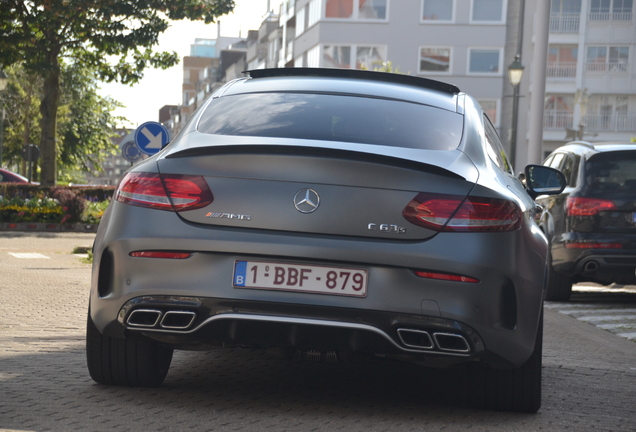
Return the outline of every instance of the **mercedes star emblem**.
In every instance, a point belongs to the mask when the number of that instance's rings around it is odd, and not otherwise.
[[[318,207],[320,203],[320,198],[317,192],[312,189],[303,189],[298,191],[294,197],[294,205],[296,209],[300,212],[305,214],[314,212]]]

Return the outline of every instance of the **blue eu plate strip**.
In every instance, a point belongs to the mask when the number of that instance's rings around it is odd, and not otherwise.
[[[233,285],[238,286],[244,287],[246,278],[247,266],[247,261],[236,261],[235,264],[234,276],[234,280]]]

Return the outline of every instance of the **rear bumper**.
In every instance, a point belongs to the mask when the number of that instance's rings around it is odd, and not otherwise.
[[[596,237],[589,239],[599,243],[611,243],[622,244],[624,248],[596,249],[565,248],[563,243],[554,247],[552,251],[553,257],[553,266],[556,271],[573,277],[574,282],[589,281],[596,282],[607,285],[613,283],[632,284],[636,283],[636,249],[632,249],[633,241],[627,242],[628,238],[616,239],[606,239]],[[578,237],[575,241],[581,241]]]
[[[231,228],[204,228],[185,223],[174,213],[153,211],[153,228],[145,224],[144,209],[128,206],[110,209],[109,218],[116,218],[119,211],[126,212],[125,224],[111,220],[102,223],[96,239],[90,308],[93,321],[100,332],[116,337],[123,337],[132,332],[142,333],[184,349],[195,349],[208,345],[308,346],[306,334],[318,347],[380,353],[426,355],[450,361],[479,359],[492,364],[519,367],[528,359],[534,348],[542,302],[545,279],[545,239],[538,230],[518,231],[485,236],[477,233],[439,235],[424,242],[373,241],[351,237],[312,236],[310,243],[305,236],[282,232],[268,232]],[[368,295],[363,298],[307,293],[233,288],[232,273],[236,260],[259,260],[316,265],[339,265],[363,268],[369,272]],[[184,329],[160,328],[165,312],[186,301],[185,311],[195,312],[196,319]],[[413,273],[414,268],[465,275],[479,279],[479,284],[419,278]],[[160,310],[159,322],[151,327],[129,325],[129,313],[136,309]],[[130,251],[167,250],[192,252],[190,259],[131,258]],[[189,314],[172,314],[168,320],[178,324],[189,320]],[[408,345],[426,344],[430,337],[432,347],[412,350]],[[460,347],[462,352],[443,349],[446,343]],[[413,334],[404,333],[401,338],[398,329],[415,330]],[[170,227],[159,234],[155,226]],[[357,345],[360,336],[365,343]]]
[[[449,356],[461,361],[476,358],[484,354],[484,343],[475,331],[467,325],[448,319],[418,315],[331,307],[217,299],[213,298],[177,298],[166,296],[148,296],[129,300],[120,311],[117,322],[109,327],[108,332],[121,335],[131,332],[136,332],[183,349],[203,349],[216,346],[273,347],[326,351],[357,352],[373,354],[427,356]]]

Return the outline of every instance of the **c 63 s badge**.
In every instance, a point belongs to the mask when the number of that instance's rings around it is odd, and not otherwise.
[[[406,228],[391,224],[383,224],[369,223],[367,227],[368,230],[376,231],[380,231],[388,233],[393,233],[402,234],[406,233]]]
[[[205,215],[206,218],[230,219],[249,221],[251,220],[251,215],[234,214],[228,213],[222,213],[210,212]]]

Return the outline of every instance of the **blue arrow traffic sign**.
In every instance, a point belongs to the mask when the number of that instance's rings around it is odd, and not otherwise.
[[[138,127],[134,135],[134,140],[136,144],[142,152],[149,155],[153,155],[160,151],[169,141],[169,134],[167,129],[161,124],[157,122],[147,122]]]

